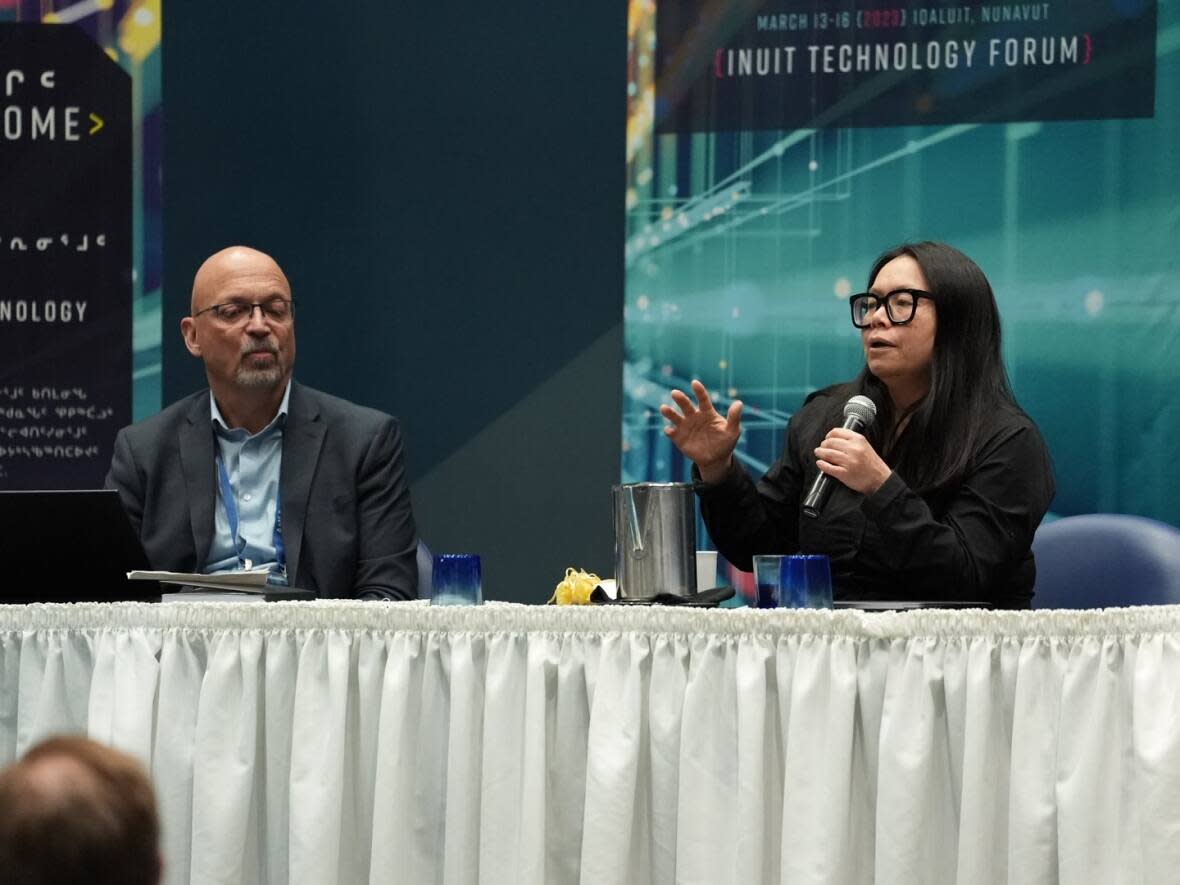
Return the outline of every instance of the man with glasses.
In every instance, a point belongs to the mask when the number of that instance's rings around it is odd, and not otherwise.
[[[284,272],[270,256],[248,247],[229,247],[206,259],[194,278],[190,315],[180,322],[187,350],[204,362],[209,387],[122,431],[117,437],[107,486],[117,489],[154,568],[174,571],[211,573],[267,567],[271,583],[307,589],[322,597],[406,599],[417,596],[416,534],[406,481],[401,433],[394,418],[300,385],[292,379],[296,351],[294,301]]]

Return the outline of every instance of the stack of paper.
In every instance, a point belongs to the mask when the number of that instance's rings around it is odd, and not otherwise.
[[[269,572],[266,567],[247,570],[214,574],[181,573],[160,571],[135,571],[127,573],[128,580],[145,580],[158,582],[166,588],[171,586],[176,592],[162,592],[161,602],[220,600],[240,602],[308,601],[316,599],[316,594],[304,589],[268,584],[267,579]]]
[[[204,590],[232,591],[232,592],[264,595],[271,589],[266,582],[270,569],[263,567],[247,570],[213,574],[182,573],[163,571],[134,571],[127,573],[128,580],[153,580],[165,584],[177,585]]]

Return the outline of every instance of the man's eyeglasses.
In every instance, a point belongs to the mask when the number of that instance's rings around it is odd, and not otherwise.
[[[871,317],[884,303],[889,321],[895,325],[906,324],[912,320],[916,312],[918,301],[923,298],[935,301],[935,295],[929,292],[915,289],[898,289],[883,295],[864,293],[850,296],[851,313],[853,325],[860,329],[871,325]]]
[[[284,324],[292,321],[294,309],[294,301],[274,298],[262,302],[230,301],[208,307],[193,314],[194,318],[211,311],[218,320],[231,325],[247,322],[256,308],[261,311],[263,318],[276,323]]]

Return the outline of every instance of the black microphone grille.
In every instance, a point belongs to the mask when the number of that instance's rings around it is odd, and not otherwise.
[[[858,395],[850,398],[845,404],[843,413],[845,418],[852,417],[858,418],[866,428],[872,425],[875,419],[877,410],[874,402],[866,396]]]

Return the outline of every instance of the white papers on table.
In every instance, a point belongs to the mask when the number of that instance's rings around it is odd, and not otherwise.
[[[182,585],[203,590],[231,591],[239,593],[265,594],[272,588],[266,583],[270,571],[267,567],[213,574],[183,573],[163,571],[134,571],[126,573],[129,580],[153,580],[165,584]]]

